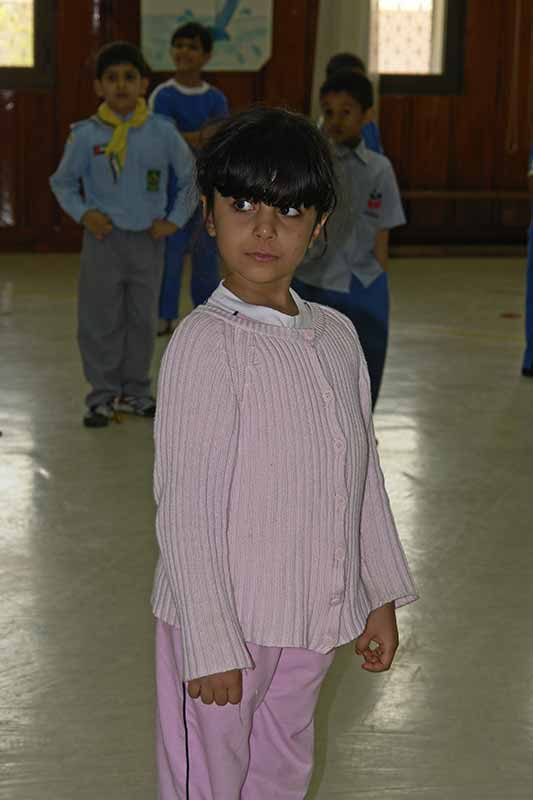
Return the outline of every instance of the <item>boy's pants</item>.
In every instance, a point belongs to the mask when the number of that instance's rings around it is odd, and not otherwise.
[[[204,303],[217,287],[219,280],[218,255],[215,239],[209,236],[204,226],[201,210],[198,209],[186,225],[166,240],[165,264],[159,304],[159,318],[167,320],[177,319],[179,314],[179,300],[184,258],[188,250],[191,254],[192,265],[191,284],[191,295],[194,306]]]
[[[524,356],[523,367],[527,369],[533,369],[533,221],[529,229],[528,261],[527,265],[525,323],[526,347]]]
[[[204,705],[200,699],[192,700],[187,693],[181,678],[181,646],[179,629],[156,620],[156,660],[157,704],[156,733],[159,800],[303,800],[311,778],[313,764],[314,730],[313,718],[321,684],[334,658],[333,652],[326,655],[303,649],[247,645],[256,669],[243,671],[243,698],[239,705]]]
[[[365,287],[358,278],[352,275],[349,292],[341,292],[315,287],[295,279],[293,283],[294,288],[303,299],[331,307],[341,312],[352,321],[356,329],[368,367],[371,388],[372,408],[374,408],[379,394],[384,368],[387,348],[389,319],[389,300],[388,277],[386,273],[382,273],[370,286]]]
[[[108,402],[120,394],[145,397],[150,395],[149,371],[157,330],[157,306],[164,260],[164,240],[154,241],[146,231],[137,232],[114,229],[100,242],[89,231],[84,232],[81,256],[78,303],[78,339],[85,375],[92,388],[85,401],[89,407]]]

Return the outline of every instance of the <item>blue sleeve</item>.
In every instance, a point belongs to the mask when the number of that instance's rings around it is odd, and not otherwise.
[[[363,125],[362,132],[363,139],[367,148],[379,154],[383,154],[383,150],[382,145],[379,127],[374,122],[370,122]]]
[[[227,99],[223,93],[217,91],[215,94],[211,117],[215,118],[226,117],[229,115],[229,108]]]
[[[80,192],[80,180],[86,176],[89,170],[90,144],[87,140],[87,136],[83,130],[74,130],[67,141],[62,159],[55,173],[51,176],[50,181],[51,188],[62,209],[76,221],[80,222],[82,217],[89,209]]]
[[[169,156],[169,162],[176,176],[177,190],[176,195],[167,215],[167,219],[180,227],[184,226],[194,212],[198,204],[199,198],[196,182],[196,172],[194,159],[189,147],[175,128],[165,124]]]
[[[165,116],[177,124],[178,121],[174,102],[173,104],[172,92],[165,89],[154,92],[150,98],[149,105],[152,111]]]

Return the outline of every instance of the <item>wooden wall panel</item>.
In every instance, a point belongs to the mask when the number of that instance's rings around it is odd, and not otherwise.
[[[396,168],[408,211],[408,225],[394,232],[392,242],[413,244],[422,243],[451,244],[457,243],[523,244],[529,217],[526,177],[528,150],[533,137],[527,117],[533,108],[533,76],[530,72],[533,18],[533,3],[529,0],[468,0],[465,47],[465,67],[464,90],[460,96],[446,97],[413,96],[409,98],[385,95],[381,99],[380,123],[386,152]],[[519,102],[514,151],[509,150],[509,129],[514,103],[512,78],[515,49],[515,15],[520,6],[523,15],[519,29],[519,51],[517,94]],[[439,191],[446,194],[431,198],[416,195],[422,190]],[[522,193],[522,199],[502,196],[502,192]],[[467,200],[465,192],[479,195]],[[407,123],[403,118],[406,112],[410,118]]]

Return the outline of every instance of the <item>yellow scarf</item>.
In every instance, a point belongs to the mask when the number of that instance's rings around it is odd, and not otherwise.
[[[105,154],[109,157],[114,168],[119,175],[122,170],[126,161],[128,133],[130,128],[137,128],[142,126],[146,121],[149,114],[146,103],[145,98],[138,98],[135,110],[131,118],[126,121],[110,109],[108,105],[104,102],[99,106],[97,114],[98,118],[105,123],[113,126],[115,130],[112,137],[105,150]]]

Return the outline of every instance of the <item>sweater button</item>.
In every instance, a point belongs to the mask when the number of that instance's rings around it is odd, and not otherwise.
[[[323,399],[325,403],[330,403],[333,398],[333,392],[330,390],[325,390],[323,394]]]
[[[345,559],[346,553],[346,547],[344,546],[338,546],[335,550],[335,558],[337,561],[341,561]]]
[[[346,497],[342,495],[336,495],[336,499],[335,497],[337,508],[340,509],[344,509],[346,505]]]
[[[304,339],[308,341],[312,341],[314,337],[314,332],[311,330],[305,330],[303,333]]]
[[[335,439],[334,442],[334,446],[335,450],[339,452],[343,450],[344,448],[344,442],[340,439]]]
[[[338,594],[337,595],[333,595],[330,599],[330,605],[332,606],[336,606],[341,604],[342,602],[342,595]]]

